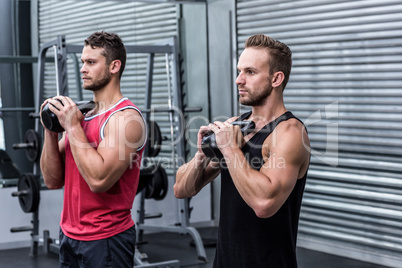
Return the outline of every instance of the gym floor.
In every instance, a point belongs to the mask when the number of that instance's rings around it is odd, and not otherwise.
[[[152,263],[171,260],[180,260],[180,267],[211,268],[215,252],[214,244],[209,242],[213,242],[216,235],[216,228],[200,228],[199,231],[202,238],[206,240],[205,248],[209,262],[207,263],[202,263],[198,261],[196,251],[192,244],[192,240],[190,236],[171,233],[158,233],[144,235],[144,244],[140,246],[140,252],[148,254],[148,261]],[[30,248],[25,248],[0,251],[0,268],[51,268],[58,267],[58,257],[53,254],[45,254],[40,246],[36,258],[29,257]],[[384,266],[381,266],[349,259],[298,248],[298,260],[300,268],[336,268],[340,267],[345,268],[380,268]]]

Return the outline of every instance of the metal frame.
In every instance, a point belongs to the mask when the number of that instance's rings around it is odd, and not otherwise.
[[[38,63],[38,78],[37,104],[35,108],[36,113],[39,114],[40,105],[43,101],[43,95],[45,64],[49,59],[45,57],[48,49],[52,47],[55,49],[54,58],[56,69],[56,83],[59,93],[61,89],[63,94],[68,94],[67,80],[66,63],[65,39],[64,36],[59,36],[56,40],[43,44],[41,48],[37,59]],[[11,228],[11,232],[18,232],[31,231],[31,239],[30,256],[34,257],[37,256],[39,242],[45,242],[43,238],[39,236],[39,207],[38,210],[32,213],[32,218],[30,226],[17,227]],[[17,58],[12,58],[13,62],[26,62],[26,61],[34,63],[34,57],[15,57]],[[38,162],[35,162],[33,168],[33,173],[39,181],[40,179],[40,167]],[[39,118],[35,118],[35,131],[41,135],[42,126],[39,121]],[[41,189],[46,189],[46,187],[41,187]],[[6,57],[5,60],[11,60]],[[17,108],[18,110],[23,108]]]
[[[55,40],[47,42],[41,46],[38,57],[38,77],[37,84],[36,113],[39,114],[40,110],[40,106],[43,102],[44,90],[44,82],[45,68],[46,54],[49,48],[53,47],[55,50],[54,56],[54,60],[56,67],[56,80],[57,94],[68,95],[67,67],[67,56],[66,45],[64,36],[58,36]],[[36,120],[35,125],[35,130],[39,132],[41,125],[39,120]]]
[[[176,114],[174,107],[182,112],[191,111],[200,111],[196,108],[183,109],[180,73],[179,56],[177,40],[173,37],[164,48],[159,46],[147,46],[145,50],[149,53],[148,57],[147,78],[145,100],[145,117],[148,121],[149,116],[147,112],[158,112],[151,109],[152,89],[152,82],[154,58],[155,53],[163,53],[167,56],[166,65],[169,91],[172,90],[169,94],[168,112],[170,119],[172,139],[180,141],[172,146],[173,164],[173,174],[175,175],[177,167],[183,164],[186,156],[185,145],[185,139],[180,137],[180,131],[174,131],[176,128],[180,130],[184,128],[184,119]],[[182,199],[178,200],[179,226],[166,226],[145,224],[144,201],[143,195],[141,194],[140,208],[137,212],[137,229],[140,233],[143,231],[155,231],[172,232],[182,234],[190,234],[194,240],[199,260],[204,262],[208,261],[203,243],[201,237],[196,229],[189,224],[189,199]],[[171,72],[169,65],[169,56],[171,60]],[[170,89],[170,74],[172,79]],[[173,103],[170,98],[173,94]],[[129,46],[125,48],[129,52]]]
[[[44,74],[45,70],[45,62],[49,61],[46,57],[46,53],[50,47],[54,47],[54,60],[56,68],[56,83],[59,93],[61,89],[61,94],[68,94],[67,80],[66,63],[65,39],[64,36],[59,36],[56,40],[43,44],[41,47],[38,58],[38,73],[37,104],[35,108],[36,113],[39,114],[40,105],[43,101]],[[38,210],[32,213],[32,225],[24,227],[16,227],[11,229],[11,232],[31,231],[31,239],[30,256],[37,257],[38,248],[38,244],[45,240],[39,236],[39,207]],[[40,179],[40,166],[38,162],[35,162],[33,168],[33,173],[39,181]],[[35,130],[41,137],[42,124],[41,126],[39,118],[35,118]],[[46,187],[42,187],[40,188],[46,189]]]

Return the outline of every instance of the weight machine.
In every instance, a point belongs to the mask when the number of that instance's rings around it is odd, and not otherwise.
[[[177,41],[174,37],[160,45],[142,46],[126,45],[126,53],[148,53],[145,99],[145,107],[142,111],[148,124],[150,120],[150,114],[161,112],[168,113],[172,146],[173,176],[175,176],[177,167],[184,163],[185,156],[185,139],[181,136],[184,125],[184,113],[201,111],[201,108],[184,108],[182,101],[181,79],[178,46]],[[35,113],[30,115],[35,120],[35,130],[30,130],[30,136],[22,143],[14,145],[14,149],[26,149],[28,159],[34,163],[33,174],[25,174],[18,186],[18,191],[12,194],[19,198],[20,203],[23,208],[32,203],[24,212],[32,212],[32,226],[11,228],[11,232],[31,231],[31,256],[37,256],[38,243],[43,243],[45,252],[58,253],[58,240],[50,238],[49,231],[44,231],[43,238],[39,236],[38,204],[40,199],[40,192],[34,189],[46,190],[47,188],[41,184],[40,169],[38,158],[28,157],[30,155],[40,155],[42,135],[42,126],[39,119],[40,106],[44,99],[45,62],[50,61],[45,55],[50,48],[54,47],[54,59],[56,75],[56,85],[57,95],[68,95],[67,70],[67,54],[73,54],[76,60],[75,54],[82,52],[82,45],[67,45],[64,36],[59,36],[54,40],[46,43],[41,46],[38,57],[38,75]],[[147,218],[144,207],[145,201],[145,191],[143,190],[137,198],[141,198],[137,214],[136,226],[137,230],[137,238],[141,238],[143,231],[158,231],[192,235],[199,261],[208,262],[202,239],[197,230],[189,225],[189,215],[190,211],[189,204],[190,199],[181,199],[177,201],[178,224],[171,226],[151,225],[144,223]],[[168,84],[168,98],[167,109],[155,109],[151,108],[152,96],[152,85],[155,54],[165,54],[166,60],[166,73]],[[134,260],[136,267],[179,267],[179,261],[175,260],[151,264],[147,260],[147,256],[136,248]],[[78,64],[76,64],[77,84],[80,85]],[[150,155],[148,145],[144,152],[144,156]],[[82,94],[79,87],[79,96],[82,101]]]

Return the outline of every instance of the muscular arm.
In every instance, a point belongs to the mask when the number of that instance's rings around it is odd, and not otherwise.
[[[49,189],[55,189],[62,188],[64,185],[64,137],[58,142],[58,134],[47,130],[45,130],[44,135],[45,135],[44,140],[40,162],[41,171],[46,185]]]
[[[80,173],[90,188],[94,192],[105,192],[113,186],[129,166],[139,147],[143,144],[145,137],[145,126],[142,118],[137,111],[132,109],[116,112],[109,120],[105,128],[105,134],[97,149],[93,148],[89,143],[84,131],[79,123],[83,120],[83,116],[71,99],[67,98],[61,98],[65,106],[59,107],[61,111],[55,111],[61,124],[68,134],[71,151],[78,169]]]
[[[176,174],[176,181],[174,187],[173,187],[176,198],[186,198],[191,197],[195,195],[205,186],[212,181],[219,175],[220,171],[219,167],[219,163],[210,161],[205,155],[202,151],[200,146],[202,138],[202,136],[210,129],[206,127],[201,127],[198,136],[198,150],[195,155],[193,159],[189,162],[181,166],[178,170]]]
[[[309,153],[305,145],[309,145],[308,139],[303,126],[294,120],[290,121],[278,125],[274,132],[268,137],[264,143],[262,152],[265,163],[259,171],[252,168],[245,158],[237,142],[239,133],[232,135],[232,140],[230,141],[228,132],[221,131],[222,134],[217,134],[217,143],[229,145],[220,149],[224,156],[233,181],[238,191],[244,200],[254,211],[258,217],[267,218],[275,214],[283,204],[289,196],[299,178],[303,176],[307,169],[309,160]],[[224,128],[223,123],[220,123],[221,128]]]
[[[64,136],[59,140],[58,138],[59,134],[48,130],[44,127],[44,142],[42,150],[40,162],[40,166],[44,181],[46,185],[49,189],[56,189],[64,187],[64,154],[65,150],[64,141]],[[48,101],[47,99],[41,106],[41,110]]]
[[[74,159],[81,174],[93,192],[104,192],[110,189],[117,181],[129,166],[137,150],[142,145],[144,134],[143,135],[144,126],[143,121],[140,115],[135,111],[131,109],[119,112],[112,116],[106,126],[105,131],[105,137],[100,143],[97,149],[92,148],[89,144],[83,129],[79,126],[72,127],[67,130],[69,138],[71,149]]]

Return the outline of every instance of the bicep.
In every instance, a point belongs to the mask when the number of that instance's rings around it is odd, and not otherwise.
[[[281,203],[285,201],[290,194],[299,178],[301,169],[306,160],[307,152],[303,144],[301,132],[290,129],[279,135],[274,144],[271,143],[267,152],[263,153],[265,162],[260,171],[270,179],[272,188],[272,193]]]
[[[143,118],[134,109],[129,111],[125,110],[117,113],[110,118],[104,129],[104,138],[100,143],[97,150],[102,158],[107,169],[114,170],[120,170],[122,173],[128,166],[139,148],[143,147],[145,140],[145,124]]]

